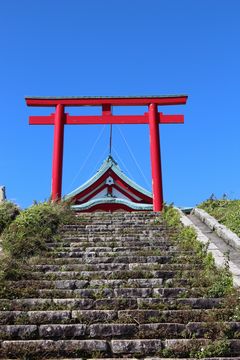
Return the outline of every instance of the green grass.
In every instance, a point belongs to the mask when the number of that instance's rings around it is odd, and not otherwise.
[[[20,211],[19,207],[15,204],[9,201],[5,201],[1,203],[0,204],[0,234],[2,233],[5,228],[9,226],[12,221],[14,221],[17,216],[18,214],[19,216]]]
[[[36,204],[23,211],[17,216],[15,220],[11,222],[9,226],[3,231],[1,236],[2,240],[3,250],[12,257],[18,259],[28,258],[35,255],[41,254],[43,250],[46,250],[46,243],[53,241],[58,232],[60,225],[69,221],[70,221],[73,216],[68,206],[61,203],[55,203],[48,202]]]
[[[31,257],[39,255],[40,257],[47,249],[47,242],[58,241],[61,224],[62,225],[69,222],[74,222],[75,218],[74,215],[67,204],[63,203],[53,203],[47,202],[43,203],[35,204],[29,208],[21,212],[14,218],[16,211],[13,205],[6,203],[4,209],[8,209],[10,214],[13,214],[11,221],[5,221],[6,224],[2,233],[1,238],[3,250],[3,255],[0,260],[0,296],[4,293],[8,293],[8,290],[4,283],[9,280],[21,280],[28,274],[30,261]],[[5,218],[8,219],[11,217],[6,215]]]
[[[211,198],[198,205],[199,208],[204,210],[219,221],[220,223],[224,225],[239,236],[240,236],[240,200],[230,200],[223,198],[225,199],[216,199],[212,196]]]

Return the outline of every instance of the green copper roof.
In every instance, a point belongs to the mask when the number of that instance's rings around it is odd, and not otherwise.
[[[89,187],[101,177],[107,170],[111,168],[122,180],[138,191],[142,193],[147,196],[152,198],[152,193],[143,188],[130,179],[122,172],[120,168],[116,162],[112,157],[113,156],[108,156],[108,158],[104,161],[102,165],[96,174],[82,185],[68,194],[64,196],[65,201],[66,200],[70,199],[84,190]]]
[[[134,210],[150,211],[153,210],[153,205],[151,204],[143,204],[137,203],[123,199],[113,198],[98,198],[100,199],[95,199],[79,205],[71,205],[72,209],[77,211],[82,210],[82,211],[87,210],[93,206],[101,204],[111,203],[118,204],[126,205],[127,206]]]

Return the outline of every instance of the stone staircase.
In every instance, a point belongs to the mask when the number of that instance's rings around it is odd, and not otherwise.
[[[48,244],[49,250],[41,257],[32,258],[30,267],[23,281],[7,281],[6,298],[0,300],[0,359],[11,359],[130,358],[183,358],[240,359],[240,322],[235,321],[230,303],[226,304],[226,298],[208,298],[202,295],[202,288],[192,287],[191,278],[198,278],[201,284],[202,264],[188,262],[191,252],[182,251],[170,237],[170,232],[162,218],[151,212],[136,213],[105,213],[81,214],[76,224],[65,225],[62,230],[61,241]]]

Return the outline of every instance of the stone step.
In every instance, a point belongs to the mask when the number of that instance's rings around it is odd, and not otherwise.
[[[141,356],[161,355],[161,351],[164,350],[174,355],[182,358],[189,355],[194,352],[198,355],[204,347],[207,347],[210,343],[214,346],[214,343],[207,339],[168,339],[164,340],[156,339],[122,339],[105,341],[107,340],[96,340],[93,339],[89,340],[19,340],[3,341],[1,344],[0,357],[8,356],[16,358],[16,356],[27,356],[31,359],[34,354],[38,358],[40,357],[46,359],[55,356],[78,356],[84,357],[96,353],[104,355],[122,356],[131,354]],[[230,339],[225,342],[227,346],[225,352],[228,352],[227,356],[233,355],[235,356],[240,354],[240,340]],[[216,341],[216,347],[219,342]]]
[[[156,251],[158,252],[162,250],[162,249],[157,246],[145,246],[144,248],[140,246],[137,246],[133,247],[127,247],[105,248],[94,248],[91,252],[90,250],[86,251],[87,250],[81,251],[77,251],[77,249],[73,249],[76,251],[61,251],[49,252],[48,255],[50,257],[54,256],[57,257],[71,258],[76,257],[83,257],[88,254],[90,257],[90,255],[95,256],[98,254],[100,256],[105,256],[109,254],[108,256],[126,255],[132,254],[130,255],[137,255],[136,252],[142,251],[146,251],[146,253],[149,251]],[[177,248],[173,246],[171,250],[177,250]]]
[[[135,268],[132,270],[117,270],[113,271],[109,270],[89,271],[88,270],[80,271],[49,271],[44,273],[38,272],[34,272],[28,275],[28,280],[40,280],[40,279],[52,281],[61,280],[96,280],[106,279],[107,280],[119,280],[138,279],[142,278],[143,279],[160,278],[171,287],[174,286],[171,284],[178,284],[181,279],[186,280],[188,284],[191,284],[193,277],[201,274],[201,270],[188,269],[178,266],[174,268],[170,266],[164,266],[166,267],[159,266],[158,269],[154,270],[153,271],[151,267],[143,269],[139,268]]]
[[[134,216],[136,217],[128,217],[124,215],[124,216],[111,216],[111,214],[108,214],[105,218],[103,217],[95,216],[91,218],[88,218],[84,216],[81,220],[77,217],[75,222],[68,224],[62,225],[62,229],[65,230],[69,230],[93,224],[97,226],[102,225],[102,226],[107,225],[115,224],[118,225],[124,223],[130,222],[136,224],[142,224],[146,225],[146,219],[149,224],[150,224],[154,226],[166,226],[166,225],[163,220],[159,216],[156,222],[157,215],[151,216],[150,214],[144,217]]]
[[[208,309],[221,308],[224,303],[224,299],[220,298],[170,298],[172,297],[164,298],[125,298],[113,298],[114,299],[104,298],[96,300],[89,298],[75,298],[73,292],[71,292],[73,298],[53,298],[55,297],[47,298],[27,298],[8,300],[10,299],[0,299],[0,311],[29,311],[52,310],[75,310],[79,309],[84,310],[91,310],[105,306],[109,311],[112,307],[117,310],[122,309],[122,305],[123,303],[131,309],[150,310],[185,309]],[[63,291],[59,291],[61,295],[65,295]],[[68,291],[65,292],[67,296]],[[50,293],[45,293],[51,295],[51,291]],[[54,295],[53,290],[52,295]]]
[[[60,230],[62,234],[78,234],[83,235],[91,233],[96,235],[103,234],[109,235],[110,233],[118,235],[121,233],[125,236],[131,236],[147,234],[154,236],[155,234],[158,236],[163,234],[167,235],[167,229],[166,225],[158,225],[146,221],[141,223],[137,222],[135,224],[132,222],[127,222],[123,221],[121,222],[113,222],[112,224],[104,225],[97,225],[93,223],[86,224],[85,226],[80,228],[64,229]]]
[[[229,320],[227,317],[230,313],[230,311],[225,311],[222,309],[214,309],[210,308],[194,310],[191,314],[191,310],[145,310],[138,309],[126,310],[119,310],[119,305],[124,308],[124,302],[120,303],[118,299],[108,299],[108,305],[108,309],[92,309],[72,310],[72,318],[77,320],[83,323],[87,322],[91,323],[108,322],[112,320],[127,323],[135,323],[139,324],[143,323],[180,323],[187,324],[191,322],[198,322],[198,315],[202,322],[213,322],[212,317],[217,322],[222,317],[225,322]],[[125,301],[125,304],[132,306],[137,306],[133,299],[129,299],[129,302]],[[104,303],[102,301],[96,301],[96,307]],[[185,322],[181,320],[186,316]],[[140,299],[137,299],[137,304],[139,303]],[[165,303],[167,306],[167,302],[165,298]],[[107,300],[105,300],[104,304],[106,304]],[[169,319],[166,317],[169,316]],[[110,310],[115,309],[117,310]]]
[[[154,235],[159,236],[163,233],[166,233],[165,229],[155,226],[157,227],[152,228],[145,224],[141,225],[139,224],[133,225],[132,224],[130,228],[127,224],[122,224],[117,226],[116,224],[103,227],[98,227],[94,225],[86,225],[85,228],[79,229],[63,230],[61,232],[63,235],[67,234],[67,236],[72,235],[79,233],[83,236],[84,235],[93,234],[99,236],[105,236],[103,235],[109,236],[110,234],[114,236],[115,235],[119,235],[120,233],[126,236],[141,236],[145,235],[154,236]]]
[[[56,311],[49,311],[0,311],[0,325],[10,325],[17,324],[15,325],[33,324],[64,323],[71,323],[71,311],[60,310]]]
[[[201,359],[208,360],[239,360],[239,357],[213,357],[209,358],[203,358]],[[141,359],[144,360],[176,360],[176,358],[157,357],[152,356],[150,357],[146,357],[142,356]],[[53,358],[52,357],[47,360],[82,360],[82,358],[71,358],[67,357],[61,358],[63,357]],[[123,357],[119,358],[118,357],[110,358],[112,357],[100,358],[99,357],[96,359],[101,360],[118,360],[123,359]],[[130,357],[130,355],[126,358],[129,360],[137,360],[137,357]],[[182,358],[181,356],[181,360],[198,360],[195,358]],[[89,358],[85,360],[89,360],[93,358]],[[11,360],[9,359],[3,359],[6,360]],[[19,358],[16,360],[20,360]]]
[[[72,234],[64,233],[61,237],[61,241],[64,242],[74,242],[74,239],[76,239],[76,243],[82,242],[103,243],[109,243],[116,242],[125,243],[153,241],[159,243],[172,243],[172,241],[162,234],[161,233],[157,236],[151,237],[149,234],[146,239],[146,236],[137,235],[139,236],[133,235],[129,236],[127,235],[119,234],[113,237],[112,235],[110,236],[101,236],[93,234],[86,234],[84,235],[80,233],[76,233]]]
[[[133,270],[119,270],[113,271],[109,270],[89,271],[88,270],[79,272],[73,271],[58,271],[52,272],[50,271],[45,273],[37,272],[28,275],[33,280],[41,279],[50,280],[60,280],[62,279],[69,280],[73,279],[84,280],[113,279],[125,279],[125,280],[133,278],[161,278],[164,280],[172,278],[180,275],[179,270],[166,270],[162,269],[158,270],[151,270],[151,268],[147,269],[135,269]],[[185,272],[185,276],[195,276],[196,271],[190,270]]]
[[[196,298],[192,297],[182,298],[172,298],[170,297],[166,298],[137,298],[138,309],[156,309],[160,310],[167,309],[171,310],[172,309],[208,309],[221,308],[225,302],[225,298],[212,298],[200,297]]]
[[[135,263],[102,263],[94,264],[90,263],[84,264],[64,265],[66,266],[58,265],[46,265],[34,266],[29,269],[31,272],[30,278],[35,279],[41,278],[44,279],[55,277],[55,278],[59,276],[61,279],[63,272],[65,277],[68,272],[71,279],[72,277],[72,273],[77,276],[86,271],[110,271],[114,272],[119,271],[130,271],[139,270],[143,271],[152,270],[172,271],[183,270],[187,270],[202,269],[203,267],[199,265],[190,264],[186,263],[172,263],[166,264],[164,258],[162,263],[155,262]]]
[[[118,338],[120,337],[129,338],[129,336],[134,336],[138,334],[140,330],[137,324],[117,324],[113,323],[105,324],[98,324],[100,323],[88,325],[84,324],[60,324],[32,325],[0,325],[0,332],[2,340],[7,340],[11,339],[14,340],[18,339],[22,340],[45,339],[50,339],[54,340],[63,339],[72,339],[95,338],[101,339],[106,338]]]
[[[150,246],[158,246],[160,250],[165,250],[165,251],[169,250],[174,249],[174,244],[165,242],[155,241],[151,240],[151,241],[137,241],[129,241],[125,243],[120,241],[116,242],[108,241],[103,242],[103,241],[99,242],[87,241],[86,240],[77,242],[72,240],[70,241],[64,241],[52,243],[47,244],[48,248],[53,250],[57,249],[61,247],[69,251],[114,251],[115,248],[139,248],[139,246],[145,247]]]
[[[218,310],[221,317],[226,313],[229,317],[223,320],[229,320],[234,313],[234,309],[221,309],[223,299],[218,299],[192,298],[184,299],[164,298],[160,299],[150,298],[147,299],[134,297],[128,298],[103,298],[99,299],[83,298],[46,298],[18,299],[10,301],[6,299],[1,300],[1,307],[4,307],[0,312],[0,322],[2,325],[11,324],[21,324],[34,323],[35,317],[31,323],[32,316],[42,316],[42,313],[48,316],[42,322],[68,322],[75,317],[73,309],[77,309],[83,311],[89,311],[102,310],[111,310],[118,311],[118,317],[120,321],[126,322],[127,319],[138,319],[138,322],[142,322],[140,318],[144,317],[144,322],[153,322],[152,317],[156,318],[156,322],[186,322],[207,321],[204,319],[209,318],[207,310]],[[197,318],[194,317],[197,313]],[[165,318],[166,314],[169,317]],[[215,321],[222,318],[220,317]]]
[[[16,356],[24,356],[24,359],[28,358],[35,359],[46,359],[55,356],[59,357],[60,356],[84,356],[94,354],[108,354],[108,348],[106,340],[60,340],[56,341],[50,340],[12,340],[10,341],[2,341],[0,351],[0,357],[7,356],[11,357],[16,358]]]
[[[147,251],[142,249],[141,251],[131,252],[132,253],[118,252],[101,252],[96,254],[95,252],[80,252],[78,258],[67,257],[61,258],[63,257],[40,257],[32,258],[30,262],[32,264],[57,264],[61,265],[72,264],[87,262],[99,263],[100,262],[116,262],[122,259],[121,261],[125,262],[124,259],[139,257],[143,258],[144,257],[149,258],[157,256],[168,256],[175,259],[177,263],[179,258],[181,262],[187,262],[187,260],[192,254],[191,252],[187,252],[173,251],[163,252],[159,250],[153,250]]]
[[[119,288],[111,289],[113,288],[81,289],[71,289],[72,284],[69,285],[66,281],[66,283],[60,284],[56,290],[52,289],[37,289],[39,295],[44,297],[57,296],[57,294],[63,297],[89,298],[91,299],[118,298],[123,298],[127,297],[136,298],[140,297],[144,298],[155,297],[161,298],[171,297],[171,298],[183,296],[186,297],[186,293],[190,297],[191,295],[195,295],[195,291],[190,289],[182,288],[134,288],[136,287],[128,288]],[[62,288],[59,287],[62,286]],[[69,288],[66,287],[69,286]]]
[[[189,357],[189,355],[195,352],[198,358],[204,348],[211,344],[212,348],[214,347],[214,342],[208,339],[173,339],[159,340],[155,339],[149,340],[140,340],[112,340],[110,343],[112,353],[118,355],[131,354],[135,354],[148,356],[152,354],[157,354],[161,356],[161,350],[164,350],[166,355],[166,351],[176,357],[181,358],[185,357],[185,356]],[[240,340],[231,339],[226,342],[226,346],[224,350],[225,354],[223,355],[235,355],[235,356],[240,354]],[[216,341],[216,348],[219,341]]]
[[[104,264],[119,264],[140,263],[138,264],[147,263],[154,263],[152,262],[161,263],[169,263],[173,261],[173,257],[161,256],[127,256],[125,257],[121,256],[116,257],[95,257],[91,259],[91,264],[96,264],[96,266]],[[60,264],[38,264],[32,265],[31,269],[37,269],[43,271],[55,271],[60,269],[71,270],[76,270],[81,268],[82,264],[90,264],[86,260],[81,258],[81,262],[76,262],[71,259],[71,264],[68,263],[64,265]],[[184,257],[181,259],[180,257],[178,263],[186,261]],[[80,263],[80,267],[78,267],[79,265]],[[175,264],[175,257],[174,262]]]
[[[7,283],[9,287],[20,288],[18,289],[30,287],[34,289],[76,289],[91,288],[89,289],[98,288],[117,288],[121,287],[126,288],[153,288],[162,287],[164,281],[160,278],[144,279],[136,279],[132,279],[124,280],[123,279],[103,280],[46,280],[20,280],[16,282],[14,281],[8,281]]]
[[[89,235],[90,236],[75,237],[77,236],[66,237],[62,237],[60,241],[54,242],[48,242],[47,245],[49,247],[54,246],[54,247],[58,244],[65,244],[66,247],[70,245],[75,246],[84,246],[82,247],[91,246],[117,246],[119,247],[127,245],[130,246],[135,246],[143,244],[144,246],[148,246],[149,244],[154,245],[164,246],[168,247],[175,244],[173,242],[165,238],[161,237],[150,237],[145,235],[141,237],[136,237],[130,240],[126,238],[118,236],[101,237]]]

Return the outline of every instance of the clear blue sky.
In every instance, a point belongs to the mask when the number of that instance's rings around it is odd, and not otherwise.
[[[240,157],[239,152],[240,120],[239,101],[240,93],[240,0],[58,0],[9,0],[0,2],[0,84],[1,98],[0,185],[6,185],[8,198],[25,208],[35,200],[42,201],[50,196],[53,134],[53,126],[28,126],[28,115],[49,114],[53,109],[27,108],[24,99],[25,95],[40,96],[185,94],[190,95],[187,105],[160,109],[166,113],[184,113],[185,125],[164,125],[160,127],[165,201],[181,206],[192,206],[212,195],[220,196],[224,193],[233,198],[240,198]],[[109,129],[101,126],[67,126],[65,134],[63,193],[68,193],[89,178],[108,154]],[[113,155],[125,172],[141,185],[150,189],[151,178],[148,127],[124,125],[120,129],[144,174],[144,178],[133,160],[117,126],[113,130]],[[72,114],[83,113],[83,109],[67,109]],[[101,132],[101,137],[92,152],[92,147]],[[140,114],[143,109],[137,108],[130,110]],[[119,112],[130,111],[125,109],[116,109],[115,113]]]

